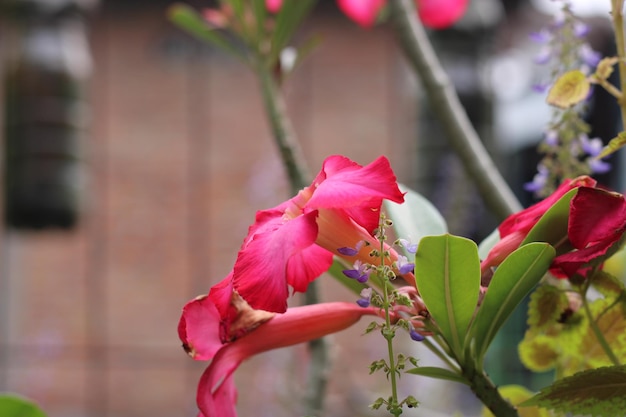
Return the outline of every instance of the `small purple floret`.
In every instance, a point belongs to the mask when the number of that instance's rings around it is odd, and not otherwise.
[[[419,333],[414,329],[411,329],[409,333],[412,340],[420,342],[424,340],[425,338],[424,336]]]
[[[358,252],[356,249],[348,247],[341,247],[343,248],[338,248],[337,251],[341,254],[345,256],[354,256],[358,254]]]
[[[359,306],[364,308],[369,307],[370,303],[370,300],[365,298],[362,298],[356,301],[356,302]]]

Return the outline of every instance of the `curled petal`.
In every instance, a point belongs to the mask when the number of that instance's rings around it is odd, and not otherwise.
[[[468,0],[416,0],[419,16],[424,25],[425,26],[434,29],[443,29],[452,25],[463,16],[467,8]]]
[[[570,242],[578,249],[583,249],[591,243],[604,240],[617,241],[623,232],[626,225],[626,201],[623,195],[609,192],[600,189],[585,187],[581,187],[572,199],[568,227],[568,234]]]
[[[220,315],[212,301],[206,296],[201,296],[187,303],[183,308],[183,312],[179,322],[178,329],[179,337],[183,344],[185,350],[194,360],[210,360],[222,346],[222,343],[219,336],[219,327]]]
[[[352,20],[364,28],[369,28],[373,26],[380,11],[384,5],[386,0],[337,0],[338,7]]]

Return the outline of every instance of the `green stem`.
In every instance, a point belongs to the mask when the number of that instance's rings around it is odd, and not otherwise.
[[[415,73],[421,80],[430,102],[453,148],[462,161],[466,170],[476,185],[485,202],[498,217],[503,218],[522,209],[521,205],[505,181],[487,152],[461,104],[457,94],[447,75],[443,69],[437,57],[422,25],[418,18],[412,0],[391,0],[389,3],[398,41]]]
[[[612,0],[611,3],[612,9],[611,13],[616,43],[617,54],[619,58],[618,67],[620,80],[621,92],[626,92],[626,46],[624,28],[624,22],[622,9],[624,4],[624,0]],[[623,95],[618,101],[620,107],[623,129],[626,125],[626,103]]]
[[[278,85],[271,72],[263,63],[263,57],[257,56],[255,71],[258,77],[261,88],[264,106],[274,139],[278,147],[290,184],[291,194],[294,195],[309,184],[309,175],[303,155],[290,121],[286,112],[286,106]],[[319,415],[323,407],[330,366],[329,347],[326,339],[322,338],[308,342],[309,352],[311,356],[309,365],[308,384],[309,388],[305,400],[306,414],[313,415]],[[314,281],[309,284],[304,297],[304,303],[308,305],[320,303],[318,282]]]
[[[520,417],[515,407],[501,396],[496,387],[485,373],[476,371],[473,367],[463,370],[463,375],[469,383],[470,387],[476,396],[496,417]]]
[[[589,321],[592,330],[601,347],[607,356],[611,361],[614,365],[619,366],[620,364],[619,360],[614,353],[605,338],[602,332],[599,328],[592,314],[585,296],[582,297],[584,309]]]
[[[384,219],[381,215],[378,232],[380,243],[379,252],[380,250],[380,260],[379,277],[383,282],[383,305],[385,313],[385,324],[382,333],[387,342],[387,346],[389,359],[389,377],[392,391],[391,402],[388,406],[390,413],[397,417],[402,413],[402,409],[398,404],[397,384],[396,375],[397,371],[393,346],[393,340],[395,333],[391,323],[390,312],[390,304],[389,289],[387,284],[389,280],[386,273],[385,258],[384,235]]]

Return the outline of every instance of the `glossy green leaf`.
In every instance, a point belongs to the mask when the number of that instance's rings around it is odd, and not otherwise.
[[[393,221],[393,227],[397,236],[415,242],[419,242],[423,237],[433,235],[439,235],[447,233],[447,225],[444,218],[431,202],[420,194],[400,184],[400,190],[406,193],[404,197],[404,202],[400,204],[386,200],[384,202],[384,208],[387,213],[389,218]]]
[[[271,51],[269,61],[266,63],[271,67],[276,63],[282,51],[290,42],[296,30],[300,27],[302,22],[314,6],[316,2],[315,0],[300,0],[296,1],[285,1],[276,17],[275,25],[271,41]]]
[[[425,376],[433,378],[457,382],[468,385],[468,381],[461,376],[457,373],[450,370],[444,368],[434,367],[430,367],[428,366],[424,367],[420,366],[406,371],[406,373],[417,375]]]
[[[568,238],[568,224],[570,205],[571,200],[576,194],[578,190],[576,187],[565,194],[553,205],[544,214],[530,231],[525,239],[520,246],[533,242],[546,242],[552,245],[556,250],[558,255],[569,251],[573,249]]]
[[[0,397],[0,416],[5,417],[44,417],[47,415],[38,406],[29,400],[21,396],[2,394]]]
[[[246,56],[216,30],[210,27],[203,17],[198,12],[188,5],[180,3],[175,3],[169,7],[167,14],[169,18],[174,24],[201,40],[212,44],[247,62]]]
[[[474,360],[480,365],[488,348],[496,334],[517,306],[532,289],[536,286],[548,269],[555,255],[555,251],[548,243],[530,243],[519,248],[510,254],[496,270],[473,323],[471,333],[475,342],[474,353]]]
[[[467,329],[476,308],[479,294],[480,282],[480,265],[476,244],[468,239],[447,234],[438,236],[427,236],[421,239],[415,259],[415,266],[417,287],[426,306],[444,338],[457,358],[461,358],[464,348]]]
[[[520,406],[538,406],[564,413],[570,413],[578,415],[588,415],[596,417],[608,417],[623,416],[626,409],[626,365],[621,365],[594,369],[577,373],[571,376],[558,380],[550,386],[543,389],[532,398],[520,404]]]

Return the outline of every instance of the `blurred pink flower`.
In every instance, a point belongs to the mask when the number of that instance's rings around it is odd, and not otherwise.
[[[420,19],[426,27],[437,29],[442,29],[450,26],[460,19],[465,12],[469,0],[415,0],[416,5]],[[346,16],[364,28],[368,28],[374,25],[381,10],[385,5],[387,0],[337,0],[337,4]],[[266,5],[269,11],[275,13],[279,11],[282,4],[283,0],[266,0]]]
[[[236,404],[237,394],[232,375],[241,362],[256,354],[270,350],[298,344],[340,331],[354,324],[364,315],[377,315],[377,309],[360,307],[356,304],[337,302],[290,308],[283,314],[256,312],[244,307],[245,314],[259,314],[264,315],[255,330],[231,343],[222,344],[219,334],[220,315],[209,297],[199,297],[184,306],[178,329],[179,336],[186,351],[196,360],[212,360],[199,381],[197,393],[197,403],[202,417],[236,417]]]

